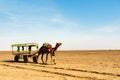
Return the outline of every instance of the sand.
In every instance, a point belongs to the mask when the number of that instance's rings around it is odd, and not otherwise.
[[[18,62],[14,62],[14,55],[12,55],[11,51],[0,51],[0,80],[120,80],[120,51],[118,50],[111,50],[113,51],[105,50],[85,50],[83,51],[57,51],[56,54],[56,65],[51,65],[50,62],[50,56],[48,62],[48,64],[47,65],[43,65],[41,62],[40,57],[39,58],[38,64],[33,63],[32,59],[30,57],[28,63],[24,63],[22,59]]]

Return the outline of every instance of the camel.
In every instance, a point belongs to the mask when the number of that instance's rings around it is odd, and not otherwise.
[[[41,54],[41,59],[43,64],[47,64],[48,56],[49,52],[50,53],[51,59],[51,65],[53,61],[53,64],[57,64],[55,62],[55,51],[56,51],[58,47],[62,45],[62,43],[56,43],[55,47],[52,48],[52,45],[49,44],[48,46],[44,46],[44,45],[40,48],[38,52],[38,55],[37,60]],[[44,63],[43,57],[45,53],[46,55],[46,61]]]

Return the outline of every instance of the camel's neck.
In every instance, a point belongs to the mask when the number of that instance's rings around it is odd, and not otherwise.
[[[54,46],[54,51],[58,50],[56,49],[61,45],[56,44],[55,48]]]

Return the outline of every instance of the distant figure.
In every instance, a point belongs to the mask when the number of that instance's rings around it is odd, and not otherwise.
[[[112,51],[110,48],[109,51]]]
[[[28,47],[29,54],[31,54],[31,46]]]
[[[24,51],[24,46],[22,46],[22,51]]]

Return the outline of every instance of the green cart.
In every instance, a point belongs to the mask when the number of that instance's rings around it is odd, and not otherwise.
[[[28,58],[31,57],[32,57],[33,61],[33,62],[37,63],[37,58],[38,48],[38,44],[36,43],[26,43],[24,44],[13,44],[11,45],[12,49],[12,54],[16,56],[14,56],[14,61],[17,62],[20,60],[18,59],[23,59],[23,60],[26,64],[28,62]]]

